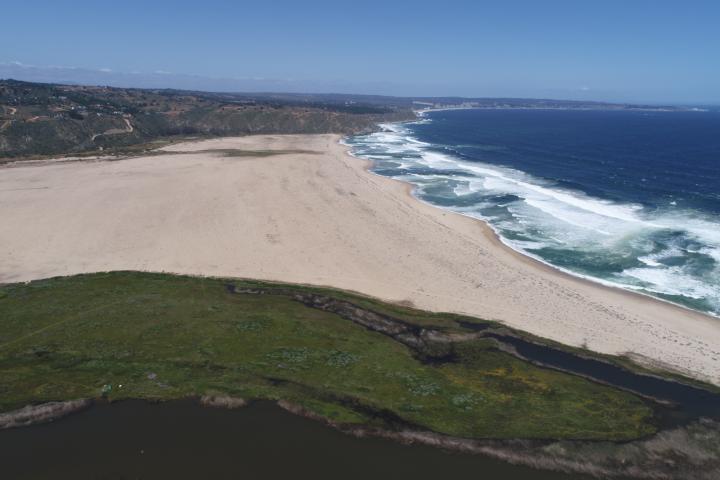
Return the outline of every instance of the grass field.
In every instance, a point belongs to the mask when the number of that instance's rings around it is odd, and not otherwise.
[[[431,361],[391,337],[368,329],[336,314],[307,306],[293,298],[292,291],[311,291],[350,302],[363,309],[386,315],[406,324],[430,327],[447,333],[464,331],[455,315],[426,313],[333,290],[145,273],[117,272],[76,276],[0,286],[0,412],[39,402],[106,396],[113,400],[132,398],[165,400],[207,394],[221,394],[253,399],[286,399],[340,423],[362,423],[386,427],[413,426],[457,436],[479,438],[633,439],[655,432],[652,408],[633,395],[574,376],[534,366],[500,350],[487,338],[456,343],[452,359]],[[228,284],[241,288],[277,289],[275,294],[236,293]]]

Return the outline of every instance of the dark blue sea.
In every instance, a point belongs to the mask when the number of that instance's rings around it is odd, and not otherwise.
[[[382,125],[383,131],[346,140],[355,155],[373,160],[375,173],[415,184],[415,195],[429,203],[487,221],[509,246],[571,273],[666,299],[692,308],[720,315],[720,112],[684,111],[454,110],[426,112],[415,122]]]

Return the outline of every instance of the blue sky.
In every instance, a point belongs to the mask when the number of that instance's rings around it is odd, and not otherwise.
[[[705,102],[720,103],[720,1],[609,0],[601,1],[387,1],[261,1],[63,1],[1,0],[0,61],[39,66],[67,66],[123,72],[167,72],[215,78],[254,78],[258,83],[268,79],[279,81],[282,89],[328,90],[412,95],[515,96],[686,103]]]

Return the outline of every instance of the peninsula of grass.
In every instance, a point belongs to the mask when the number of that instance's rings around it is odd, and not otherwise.
[[[385,428],[413,427],[466,438],[502,438],[630,440],[655,432],[653,409],[635,395],[572,375],[536,366],[503,351],[491,338],[471,338],[459,322],[469,319],[455,315],[427,313],[334,290],[255,282],[130,272],[81,275],[0,286],[0,413],[43,402],[87,398],[167,400],[199,395],[225,395],[253,399],[287,400],[340,424],[365,424]],[[401,326],[369,327],[322,306],[337,300],[348,308],[389,319]],[[435,336],[413,337],[402,328],[436,332]],[[322,295],[324,304],[313,305],[303,300],[307,294]]]

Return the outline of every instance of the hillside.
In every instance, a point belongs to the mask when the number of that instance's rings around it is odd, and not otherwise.
[[[269,133],[336,133],[347,134],[368,130],[379,122],[414,118],[409,106],[366,104],[338,99],[282,98],[259,95],[223,94],[170,90],[150,90],[87,86],[77,86],[31,83],[3,79],[0,83],[0,158],[10,158],[97,152],[118,152],[149,147],[148,143],[192,136],[215,136]]]
[[[438,97],[397,97],[370,95],[271,93],[220,93],[165,89],[146,89],[35,83],[13,80],[0,80],[0,160],[72,154],[125,154],[155,148],[165,143],[190,137],[207,137],[261,134],[333,133],[350,134],[368,131],[380,122],[409,120],[415,118],[413,110],[420,109],[469,107],[487,109],[640,110],[684,110],[682,107],[656,106],[579,101],[536,99]]]

